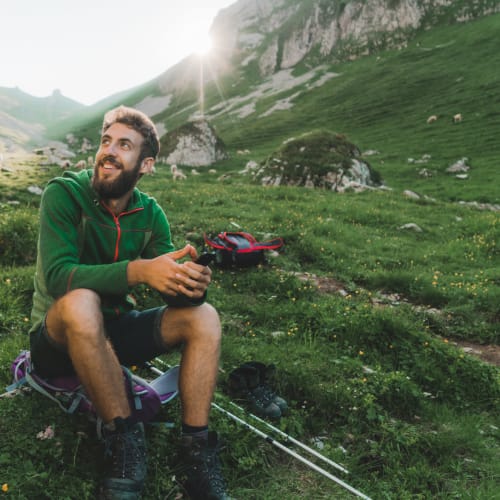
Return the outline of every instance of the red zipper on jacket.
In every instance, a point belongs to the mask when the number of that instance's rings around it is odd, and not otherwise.
[[[125,215],[129,215],[143,210],[143,208],[138,208],[120,213],[118,216],[113,213],[105,203],[101,201],[101,203],[104,207],[110,214],[113,218],[117,231],[117,235],[113,260],[113,262],[117,262],[119,255],[119,246],[121,239],[121,235],[122,233],[119,218]]]

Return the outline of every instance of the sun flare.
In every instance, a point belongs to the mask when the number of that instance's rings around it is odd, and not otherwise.
[[[200,56],[206,55],[212,48],[212,41],[208,33],[201,33],[197,34],[193,34],[193,38],[191,46],[191,51]]]

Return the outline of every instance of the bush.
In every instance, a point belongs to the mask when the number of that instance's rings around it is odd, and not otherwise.
[[[17,265],[23,266],[34,263],[36,259],[36,244],[38,229],[38,215],[33,210],[27,209],[7,209],[0,220],[0,265],[8,266]]]

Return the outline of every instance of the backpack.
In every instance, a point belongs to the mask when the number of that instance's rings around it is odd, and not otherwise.
[[[13,375],[13,383],[6,388],[9,393],[23,386],[28,386],[57,403],[64,412],[71,414],[81,412],[89,415],[91,419],[96,421],[98,434],[101,434],[102,421],[97,415],[93,406],[76,374],[45,379],[36,374],[31,361],[30,351],[24,350],[16,357],[11,366],[11,371]],[[128,369],[122,366],[124,381],[132,410],[132,417],[135,421],[150,422],[160,409],[162,404],[166,404],[178,395],[178,380],[179,366],[174,366],[154,380],[149,382],[134,374]]]
[[[260,264],[265,262],[265,250],[276,250],[282,247],[284,243],[282,238],[278,238],[264,242],[257,242],[254,236],[246,232],[222,232],[212,239],[205,234],[204,239],[207,246],[215,249],[216,259],[216,263],[221,266],[229,266],[233,265],[240,266],[251,266]]]

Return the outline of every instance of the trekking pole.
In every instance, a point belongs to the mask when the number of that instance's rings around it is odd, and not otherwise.
[[[159,375],[163,375],[165,372],[162,371],[149,362],[146,362],[145,365],[153,372]]]
[[[286,440],[298,446],[304,450],[327,463],[331,466],[345,473],[345,474],[349,474],[348,470],[339,464],[336,463],[323,455],[312,448],[292,437],[273,425],[257,416],[252,413],[245,410],[234,402],[230,401],[230,404],[242,412],[243,412],[259,422],[265,425]],[[162,360],[156,357],[156,360],[168,368],[168,365]]]
[[[372,500],[364,494],[322,468],[305,458],[303,456],[288,448],[284,445],[250,424],[213,402],[210,404],[216,409],[261,437],[271,444],[292,456],[308,466],[349,491],[355,495],[366,500]]]
[[[234,402],[230,401],[230,404],[259,422],[265,425],[271,429],[286,440],[300,447],[304,450],[327,463],[333,467],[349,475],[349,471],[342,466],[336,463],[323,455],[312,448],[299,441],[273,425],[248,411],[245,410]]]
[[[331,474],[327,471],[296,452],[288,448],[281,443],[227,410],[212,402],[211,406],[227,416],[263,438],[268,442],[292,456],[308,466],[349,491],[355,495],[366,500],[371,500],[370,498],[335,476]],[[153,372],[159,375],[164,373],[149,362],[145,365],[150,368]],[[155,359],[168,368],[169,365],[159,358]],[[323,459],[327,458],[320,455]],[[259,417],[254,416],[259,420]]]

